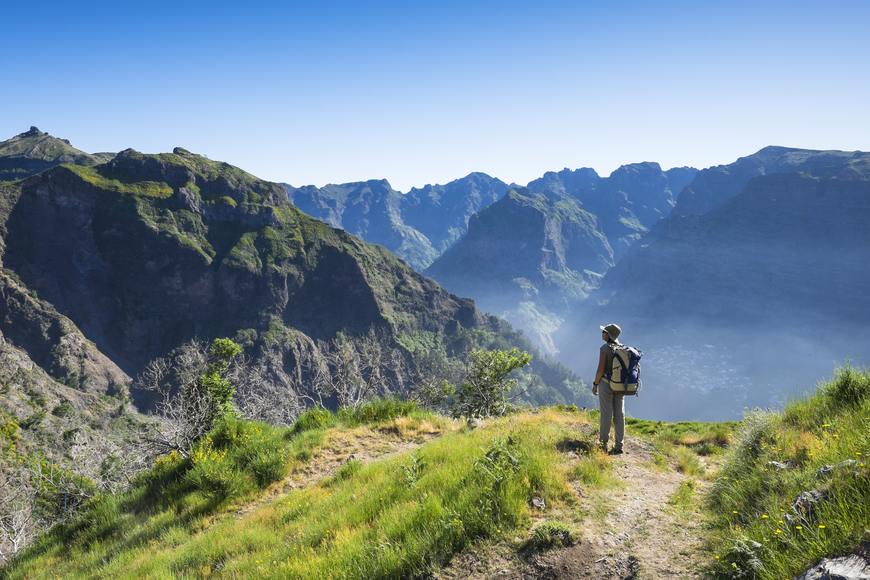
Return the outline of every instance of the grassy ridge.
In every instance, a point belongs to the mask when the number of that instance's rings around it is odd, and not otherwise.
[[[79,520],[57,527],[6,570],[11,578],[58,576],[137,577],[261,576],[274,577],[404,577],[429,571],[476,538],[496,536],[526,520],[533,495],[555,504],[567,496],[566,471],[556,444],[570,435],[582,417],[553,410],[504,418],[479,429],[446,435],[413,451],[366,465],[351,460],[332,476],[311,486],[281,495],[272,501],[256,503],[261,490],[296,464],[308,460],[321,442],[336,430],[373,422],[433,420],[431,416],[405,403],[379,402],[356,411],[331,414],[320,410],[304,415],[294,427],[282,430],[251,422],[230,422],[217,428],[188,459],[166,457],[126,495],[104,497],[92,504]],[[255,507],[243,515],[236,512],[246,502]]]
[[[76,519],[54,528],[14,562],[7,573],[13,577],[25,577],[53,575],[82,575],[101,574],[103,566],[141,545],[160,544],[168,537],[190,534],[207,525],[211,518],[255,496],[294,467],[308,461],[316,450],[328,440],[330,433],[350,429],[362,424],[378,424],[400,416],[419,421],[431,416],[411,403],[376,400],[353,411],[348,410],[336,415],[324,410],[308,412],[293,428],[278,428],[262,423],[229,419],[221,423],[194,448],[188,459],[174,453],[160,458],[152,469],[141,476],[127,493],[120,495],[105,494],[96,497]],[[67,568],[57,566],[60,561],[66,562]],[[320,420],[311,422],[310,416],[317,416]]]
[[[710,499],[717,532],[714,543],[718,555],[710,570],[718,577],[783,578],[797,575],[824,557],[847,553],[858,546],[870,521],[870,372],[848,368],[840,370],[831,382],[822,386],[812,397],[787,405],[782,414],[764,413],[749,417],[716,480]],[[818,492],[821,498],[812,508],[795,510],[792,505],[802,492]]]

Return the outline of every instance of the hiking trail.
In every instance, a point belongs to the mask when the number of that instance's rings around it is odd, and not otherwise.
[[[613,457],[614,477],[622,483],[617,489],[587,489],[578,483],[573,486],[580,499],[578,505],[568,508],[589,511],[598,502],[607,512],[599,515],[590,513],[583,518],[577,543],[570,547],[549,551],[523,558],[515,547],[504,542],[471,548],[453,559],[450,564],[437,574],[437,578],[529,578],[570,579],[699,578],[703,560],[701,528],[703,524],[697,499],[707,491],[710,482],[682,474],[671,466],[666,469],[657,468],[653,461],[654,445],[640,438],[626,438],[625,454]],[[669,503],[684,481],[693,480],[693,498],[687,507],[678,507]],[[533,516],[533,524],[549,519],[547,513]]]

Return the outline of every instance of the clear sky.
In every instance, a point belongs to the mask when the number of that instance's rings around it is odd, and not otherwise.
[[[624,162],[646,161],[701,167],[729,162],[769,144],[813,148],[870,149],[870,1],[707,2],[547,1],[333,2],[290,3],[257,1],[25,2],[2,0],[0,19],[0,140],[35,125],[88,151],[115,151],[130,147],[147,152],[166,151],[177,145],[234,164],[264,178],[296,185],[387,178],[397,189],[450,180],[476,170],[522,184],[548,170],[589,166],[605,175]]]

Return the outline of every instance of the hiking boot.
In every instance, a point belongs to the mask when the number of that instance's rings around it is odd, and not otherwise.
[[[617,455],[622,454],[624,453],[623,448],[621,445],[617,445],[607,454],[612,455]]]

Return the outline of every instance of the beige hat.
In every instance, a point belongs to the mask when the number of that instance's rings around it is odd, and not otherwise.
[[[618,338],[621,333],[621,329],[618,325],[614,323],[610,323],[605,326],[600,326],[600,330],[607,332],[610,337],[614,340]]]

